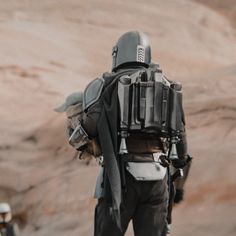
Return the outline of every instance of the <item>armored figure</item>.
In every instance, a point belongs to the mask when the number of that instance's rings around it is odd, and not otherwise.
[[[0,203],[0,236],[17,236],[19,235],[19,231],[17,225],[12,223],[11,220],[12,218],[11,209],[8,203]]]
[[[95,236],[121,236],[125,234],[129,223],[132,219],[135,236],[166,236],[171,220],[172,203],[181,201],[183,197],[183,189],[186,177],[181,179],[177,177],[187,175],[190,165],[187,149],[184,114],[182,106],[182,88],[181,84],[168,80],[163,74],[159,66],[151,62],[151,49],[146,35],[136,31],[126,33],[120,37],[112,51],[112,73],[104,73],[101,77],[94,80],[88,85],[83,93],[83,97],[68,105],[74,106],[79,104],[81,113],[77,117],[75,124],[68,126],[69,132],[69,143],[82,153],[87,152],[101,159],[101,168],[96,186],[95,195],[99,200],[95,210]]]

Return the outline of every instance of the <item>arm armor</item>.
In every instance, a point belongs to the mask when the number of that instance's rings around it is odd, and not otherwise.
[[[89,140],[88,135],[82,126],[80,122],[74,130],[69,139],[69,143],[74,147],[77,149],[78,149],[88,143]]]
[[[180,137],[179,135],[180,140],[177,144],[177,152],[180,159],[186,159],[188,158],[187,151],[187,140],[185,131],[183,132],[181,132]],[[191,161],[183,168],[184,176],[183,178],[177,178],[176,182],[175,180],[175,185],[176,189],[183,189],[188,176],[191,165]]]

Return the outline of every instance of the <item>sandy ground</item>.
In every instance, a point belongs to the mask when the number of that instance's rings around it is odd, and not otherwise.
[[[190,153],[196,158],[186,188],[186,201],[174,209],[173,235],[216,236],[227,236],[236,234],[236,182],[235,177],[236,153],[235,148],[236,132],[236,43],[235,30],[226,13],[230,9],[235,8],[236,3],[231,0],[232,8],[226,0],[224,6],[216,5],[212,8],[212,0],[204,1],[210,8],[197,2],[186,0],[113,1],[103,0],[94,1],[58,0],[47,0],[41,1],[31,0],[0,0],[0,133],[0,201],[7,201],[11,203],[15,220],[19,222],[23,235],[47,236],[54,235],[88,236],[93,234],[93,209],[96,202],[93,198],[94,185],[98,168],[95,160],[88,166],[85,162],[73,161],[73,150],[68,146],[64,131],[64,116],[54,113],[53,108],[60,104],[67,95],[75,91],[82,90],[88,82],[111,68],[111,48],[119,36],[126,31],[135,29],[143,31],[149,35],[153,51],[153,61],[159,62],[168,78],[183,82],[185,94],[185,105]],[[131,228],[126,235],[133,235]]]

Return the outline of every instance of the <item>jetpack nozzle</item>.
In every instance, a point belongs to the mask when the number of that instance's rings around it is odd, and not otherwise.
[[[127,154],[128,152],[126,143],[126,139],[123,137],[122,136],[121,140],[119,154]]]
[[[171,146],[170,157],[169,155],[170,160],[178,159],[178,157],[176,145],[174,142]]]

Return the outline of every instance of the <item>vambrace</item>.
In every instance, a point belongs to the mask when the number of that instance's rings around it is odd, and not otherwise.
[[[184,186],[188,177],[192,162],[191,161],[183,168],[184,176],[185,177],[181,178],[176,179],[176,180],[174,184],[176,189],[183,190],[184,188]]]
[[[186,134],[185,132],[181,132],[179,136],[180,141],[176,144],[177,152],[179,158],[181,159],[185,159],[187,154],[187,141]]]
[[[184,131],[185,132],[181,132],[179,136],[180,140],[177,144],[176,146],[177,148],[177,152],[180,159],[181,160],[182,160],[186,163],[183,168],[184,176],[185,177],[181,178],[176,179],[175,184],[176,189],[183,189],[186,182],[186,180],[187,180],[191,165],[191,161],[188,160],[189,157],[187,149],[187,143],[186,132]]]
[[[88,143],[89,139],[88,135],[82,126],[81,123],[79,123],[71,135],[69,139],[69,140],[70,146],[71,144],[74,148],[78,149]]]

